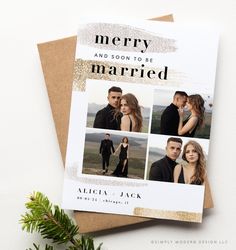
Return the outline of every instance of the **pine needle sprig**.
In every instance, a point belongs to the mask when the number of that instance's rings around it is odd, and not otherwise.
[[[54,247],[46,244],[45,249],[43,250],[54,250]],[[34,250],[39,250],[40,250],[40,246],[35,244],[33,244],[34,248]],[[33,250],[32,248],[28,248],[30,249],[26,249],[29,250]]]
[[[52,239],[54,243],[60,243],[58,244],[66,243],[70,241],[74,243],[73,239],[78,233],[78,226],[75,226],[71,219],[65,214],[63,210],[60,210],[58,206],[54,206],[54,209],[52,209],[52,205],[47,198],[43,194],[39,192],[34,192],[30,197],[30,202],[26,203],[26,207],[30,212],[23,216],[21,223],[23,224],[23,228],[30,232],[36,231],[41,233],[44,238],[48,239]]]
[[[79,233],[79,229],[68,216],[65,212],[56,205],[52,205],[46,196],[39,192],[33,192],[30,197],[30,201],[26,203],[26,207],[29,211],[22,215],[20,222],[22,225],[22,229],[28,232],[39,232],[43,238],[52,240],[52,243],[61,244],[67,244],[67,250],[95,250],[93,239],[90,237],[86,237],[84,236],[80,237]],[[46,245],[44,250],[54,250],[53,246]],[[39,250],[41,246],[34,245],[35,250]],[[96,250],[101,250],[101,243]]]

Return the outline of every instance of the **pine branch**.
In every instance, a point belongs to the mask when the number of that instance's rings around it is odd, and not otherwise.
[[[54,250],[53,246],[46,245],[45,248],[45,250]],[[35,244],[33,244],[35,250],[40,250],[40,246],[38,244],[38,246]],[[28,248],[30,249],[26,249],[29,250],[34,250],[32,248]]]
[[[22,225],[22,229],[28,232],[39,232],[43,237],[43,238],[52,240],[53,243],[60,244],[64,244],[69,245],[66,250],[95,250],[94,246],[93,238],[83,236],[79,238],[79,229],[62,209],[55,205],[53,206],[50,202],[46,196],[39,192],[34,192],[30,197],[30,201],[26,203],[26,207],[29,211],[22,215],[20,222]],[[52,246],[46,245],[45,250],[51,250],[55,249]],[[35,250],[40,250],[39,246],[34,243]],[[100,244],[96,250],[101,250],[101,244]],[[31,248],[28,250],[32,250]]]

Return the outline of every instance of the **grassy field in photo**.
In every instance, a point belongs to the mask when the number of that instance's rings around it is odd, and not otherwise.
[[[99,142],[90,141],[86,141],[85,143],[85,147],[83,161],[83,168],[82,173],[86,174],[90,174],[101,175],[102,173],[102,157],[99,153],[100,141],[99,139]],[[128,164],[128,177],[130,178],[143,179],[144,177],[144,173],[146,153],[146,144],[142,145],[138,144],[133,146],[131,141],[130,143],[130,148]],[[110,164],[108,173],[105,175],[111,175],[112,173],[115,169],[119,161],[119,152],[117,152],[116,155],[111,155],[110,160]],[[120,140],[116,143],[115,144],[113,139],[115,150],[119,144]]]

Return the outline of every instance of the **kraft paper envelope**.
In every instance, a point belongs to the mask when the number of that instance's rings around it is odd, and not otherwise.
[[[54,120],[63,162],[65,160],[69,120],[73,75],[73,69],[76,45],[76,36],[71,37],[49,42],[38,44],[38,48],[40,56],[43,71]],[[96,213],[75,211],[75,217],[80,229],[80,233],[85,233],[99,231],[133,224],[152,220],[151,219],[131,216]],[[204,208],[213,208],[213,203],[211,193],[208,181],[207,180],[205,187],[205,191]],[[173,21],[173,15],[168,15],[154,19],[152,20],[167,21]]]

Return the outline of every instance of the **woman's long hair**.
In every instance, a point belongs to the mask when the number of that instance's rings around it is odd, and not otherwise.
[[[197,94],[193,94],[195,95],[189,95],[188,97],[188,101],[192,106],[192,107],[197,114],[198,116],[198,123],[200,127],[203,125],[204,119],[204,115],[205,111],[204,102],[205,102],[201,95]]]
[[[116,113],[116,114],[120,112],[121,106],[121,100],[125,100],[130,109],[135,121],[134,132],[141,132],[141,131],[143,124],[143,118],[141,112],[141,108],[136,97],[132,94],[131,93],[127,93],[127,94],[121,96],[120,100],[119,101],[118,109]]]
[[[123,137],[121,141],[121,143],[124,143],[125,139],[127,144],[129,143],[128,137]]]
[[[206,162],[202,147],[201,146],[198,142],[191,140],[185,144],[183,150],[182,159],[188,162],[186,158],[186,150],[188,145],[192,145],[198,154],[198,161],[197,161],[194,175],[191,177],[191,181],[197,183],[204,183],[205,179],[206,171],[205,166],[206,168]]]

